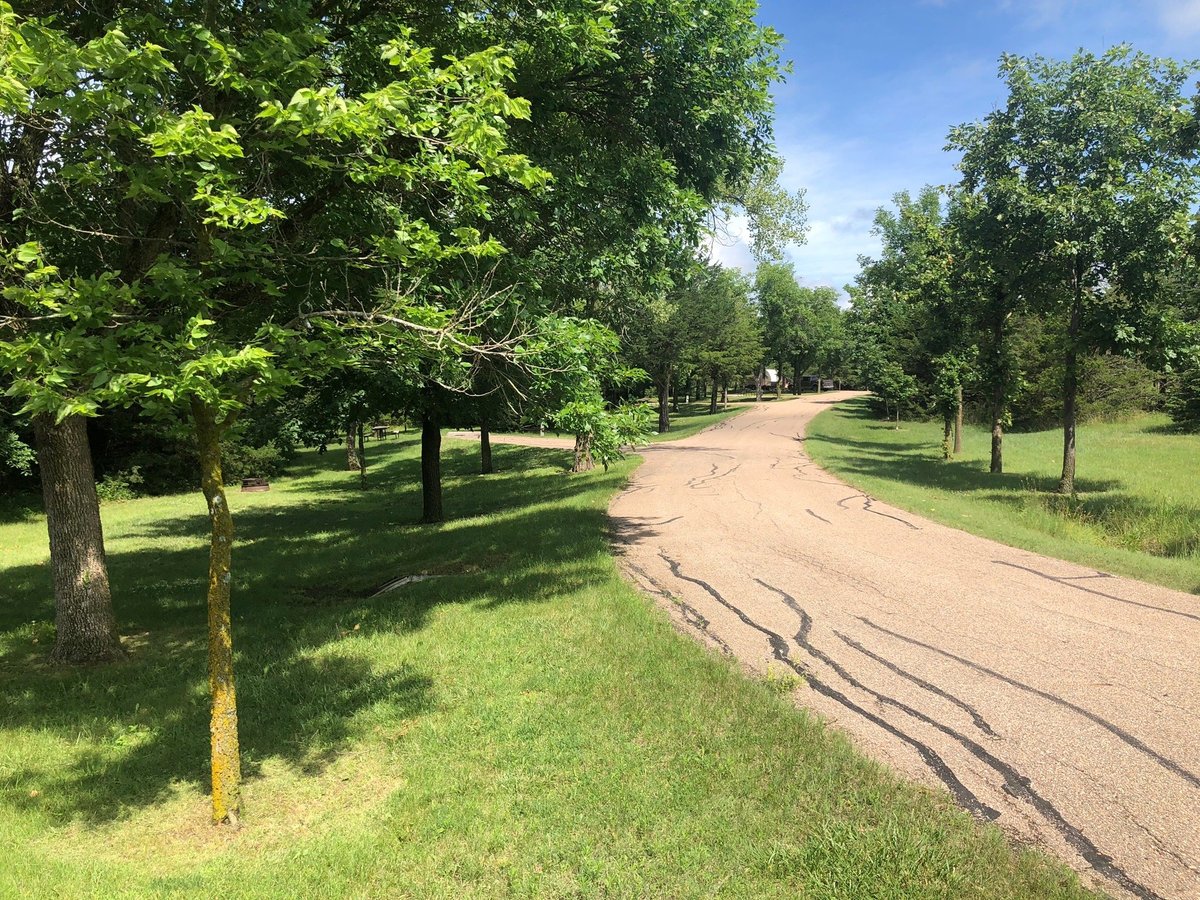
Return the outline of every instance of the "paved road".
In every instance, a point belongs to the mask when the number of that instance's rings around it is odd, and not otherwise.
[[[759,671],[789,667],[807,679],[796,698],[848,732],[862,749],[912,777],[946,788],[964,808],[1060,855],[1114,895],[1197,899],[1200,889],[1200,599],[1007,547],[939,525],[875,501],[816,467],[804,453],[803,431],[810,418],[847,393],[763,405],[691,438],[652,447],[629,487],[610,507],[626,569],[645,590],[657,596],[681,626]]]

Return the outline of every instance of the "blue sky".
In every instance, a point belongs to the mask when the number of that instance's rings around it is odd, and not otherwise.
[[[942,150],[949,127],[983,117],[1004,99],[1003,87],[995,72],[1002,52],[1063,57],[1082,47],[1099,52],[1121,42],[1157,56],[1200,58],[1200,0],[847,0],[843,3],[760,0],[760,20],[784,34],[794,73],[776,89],[778,147],[786,162],[785,185],[807,189],[810,231],[805,244],[788,250],[804,283],[843,287],[858,272],[857,255],[875,253],[879,245],[870,233],[873,213],[897,192],[956,181],[955,156]],[[754,266],[739,236],[745,225],[735,219],[713,253],[719,261],[749,270]]]

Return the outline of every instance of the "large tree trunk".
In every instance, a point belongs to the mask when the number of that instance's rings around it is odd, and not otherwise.
[[[1075,493],[1077,400],[1078,394],[1078,338],[1081,324],[1082,306],[1078,273],[1075,279],[1075,294],[1073,299],[1064,364],[1063,403],[1063,457],[1062,472],[1058,490],[1060,494],[1071,495]]]
[[[237,825],[241,811],[240,782],[241,778],[237,707],[233,663],[231,616],[231,557],[234,532],[233,523],[224,488],[221,464],[220,431],[215,410],[199,401],[193,401],[192,407],[201,465],[201,485],[208,506],[211,528],[209,577],[207,594],[208,614],[208,660],[211,707],[210,727],[212,803],[213,822]]]
[[[964,411],[963,392],[963,388],[961,384],[956,387],[953,452],[956,456],[962,454],[963,444]]]
[[[575,438],[574,460],[572,470],[573,474],[591,471],[595,466],[591,450],[592,434],[577,434]]]
[[[351,421],[347,423],[347,437],[346,441],[347,457],[347,469],[350,471],[361,471],[361,464],[358,452],[357,445],[358,426],[355,422]]]
[[[111,600],[98,499],[85,418],[71,415],[56,424],[52,416],[38,416],[35,420],[39,465],[48,529],[55,604],[56,637],[50,659],[56,663],[77,664],[106,661],[123,655]]]
[[[715,373],[712,379],[709,409],[709,414],[715,414],[717,413],[719,385],[717,377]]]
[[[481,464],[481,475],[489,475],[494,473],[494,469],[489,426],[487,418],[483,417],[480,422],[480,444],[481,452],[480,456]]]
[[[669,367],[662,375],[657,385],[658,391],[658,433],[667,433],[670,428],[670,421],[669,410],[671,375]]]
[[[422,494],[423,513],[421,521],[428,524],[441,523],[444,519],[440,463],[441,431],[439,422],[432,412],[422,412],[421,460]]]

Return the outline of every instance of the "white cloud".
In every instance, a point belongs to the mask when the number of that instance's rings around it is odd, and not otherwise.
[[[1190,37],[1200,32],[1200,0],[1159,0],[1158,7],[1159,20],[1161,24],[1171,37]]]

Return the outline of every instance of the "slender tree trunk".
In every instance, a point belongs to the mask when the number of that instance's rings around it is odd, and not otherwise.
[[[991,376],[993,381],[990,473],[995,474],[1003,474],[1003,449],[1004,423],[1007,411],[1006,406],[1008,372],[1004,352],[1005,337],[1004,290],[997,286],[993,310],[992,341],[993,369]]]
[[[38,447],[38,458],[47,522],[54,593],[56,636],[50,659],[55,663],[78,664],[109,661],[123,655],[111,599],[100,512],[85,418],[71,415],[56,424],[52,416],[37,416],[34,423]]]
[[[953,434],[954,417],[952,413],[948,411],[944,415],[944,435],[942,445],[943,459],[948,460],[952,458]]]
[[[822,377],[818,369],[816,377],[816,390],[818,394],[823,393]]]
[[[794,376],[792,388],[792,393],[799,396],[802,392],[801,379],[802,381],[802,374],[800,362],[796,360],[793,367]]]
[[[722,408],[726,409],[728,405],[728,380],[727,378],[722,381]]]
[[[674,413],[678,414],[680,410],[680,403],[678,394],[679,392],[679,386],[678,382],[672,382],[671,403],[671,408]]]
[[[365,428],[364,424],[360,422],[357,427],[357,436],[358,448],[357,453],[360,478],[360,483],[365,484],[367,465],[367,460],[365,440]]]
[[[658,433],[666,433],[670,430],[669,401],[669,395],[671,379],[670,367],[668,367],[657,384],[658,392]]]
[[[763,382],[765,378],[765,372],[761,368],[755,378],[756,394],[756,402],[762,402],[763,398]]]
[[[777,377],[775,391],[776,399],[781,401],[783,393],[783,383],[784,361],[782,357],[778,360]]]
[[[201,465],[201,485],[208,506],[211,528],[209,578],[207,595],[208,613],[208,659],[211,706],[210,731],[211,755],[212,811],[213,822],[237,825],[241,812],[240,784],[241,778],[237,709],[233,662],[231,615],[231,568],[234,527],[224,488],[221,464],[220,431],[215,410],[195,399],[192,406]]]
[[[956,387],[954,432],[953,445],[953,452],[956,456],[961,454],[963,449],[964,408],[963,395],[963,388],[961,384]]]
[[[717,414],[719,385],[717,377],[714,375],[711,386],[711,393],[709,407],[709,414]]]
[[[439,423],[433,412],[422,412],[421,459],[422,493],[423,512],[421,522],[428,524],[441,523],[444,519],[440,463],[441,432]]]
[[[347,469],[350,471],[361,471],[361,466],[357,446],[358,425],[351,420],[347,425],[347,436],[346,440],[347,456]]]
[[[993,400],[993,412],[991,434],[991,453],[990,472],[994,474],[1003,474],[1003,448],[1004,426],[1004,397],[1005,393],[1003,384],[997,383],[994,389]]]
[[[488,420],[485,415],[480,421],[481,475],[489,475],[494,473],[492,450]]]
[[[1071,495],[1075,494],[1077,400],[1078,394],[1078,338],[1081,324],[1082,304],[1079,276],[1076,272],[1075,279],[1075,289],[1068,332],[1068,342],[1064,362],[1063,403],[1063,458],[1062,473],[1058,490],[1060,494]]]
[[[572,472],[579,473],[591,471],[595,466],[591,450],[591,444],[592,438],[590,434],[577,434],[575,439],[574,460]]]

